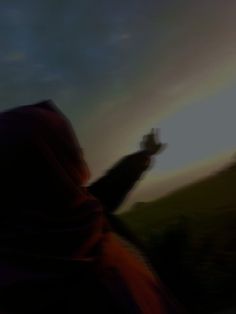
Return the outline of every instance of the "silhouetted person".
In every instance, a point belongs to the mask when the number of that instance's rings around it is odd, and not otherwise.
[[[20,107],[0,113],[0,183],[0,313],[7,313],[120,313],[175,313],[174,306],[164,292],[158,278],[129,250],[115,234],[109,222],[109,215],[117,209],[131,188],[149,166],[152,155],[160,151],[163,147],[161,143],[155,141],[155,132],[144,138],[141,151],[125,157],[103,177],[88,187],[86,183],[89,178],[89,170],[83,157],[83,153],[69,122],[50,100],[38,104]]]

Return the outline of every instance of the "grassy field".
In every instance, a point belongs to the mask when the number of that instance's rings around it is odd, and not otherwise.
[[[152,202],[135,204],[129,212],[121,215],[121,219],[143,244],[147,253],[159,275],[171,290],[188,309],[190,313],[215,313],[226,308],[235,306],[236,302],[236,177],[236,166],[232,167],[194,184],[181,189],[161,199]]]

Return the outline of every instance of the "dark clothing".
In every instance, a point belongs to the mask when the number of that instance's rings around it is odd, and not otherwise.
[[[145,170],[149,167],[150,161],[150,157],[145,151],[142,151],[129,155],[125,157],[119,162],[101,178],[92,184],[88,188],[89,192],[99,199],[102,203],[107,212],[114,212],[120,205],[128,193],[141,176]]]
[[[144,151],[127,156],[103,177],[89,187],[82,187],[89,172],[80,146],[68,121],[52,102],[47,101],[34,105],[20,107],[0,114],[1,177],[0,244],[0,312],[7,313],[95,313],[150,313],[175,313],[171,303],[166,296],[161,284],[156,276],[126,248],[112,230],[108,217],[119,205],[150,163],[150,158]]]

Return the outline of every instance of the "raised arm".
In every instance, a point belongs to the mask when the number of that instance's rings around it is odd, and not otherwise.
[[[125,198],[128,193],[137,181],[141,176],[143,172],[147,169],[150,163],[150,157],[148,153],[144,151],[142,151],[129,155],[125,157],[121,160],[102,177],[93,183],[88,187],[89,192],[93,195],[100,200],[104,207],[108,212],[114,212],[120,205]]]
[[[100,200],[104,207],[107,212],[114,212],[120,205],[134,185],[138,181],[145,170],[148,169],[151,162],[152,157],[151,156],[159,152],[163,149],[164,145],[160,143],[158,137],[154,130],[152,128],[152,132],[144,137],[141,143],[141,151],[135,153],[127,156],[122,159],[102,177],[88,187],[89,192],[93,195]]]

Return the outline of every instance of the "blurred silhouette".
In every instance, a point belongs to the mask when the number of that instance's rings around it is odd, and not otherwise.
[[[23,106],[0,113],[0,144],[1,148],[0,165],[1,180],[0,241],[0,313],[69,313],[73,311],[80,313],[162,313],[180,313],[175,303],[168,295],[157,276],[133,253],[124,244],[114,231],[113,226],[117,226],[115,217],[112,213],[117,209],[127,194],[151,163],[151,156],[161,151],[164,147],[157,138],[154,130],[142,140],[140,151],[125,157],[101,178],[86,188],[90,174],[81,149],[70,123],[51,101],[44,101],[33,105]]]

